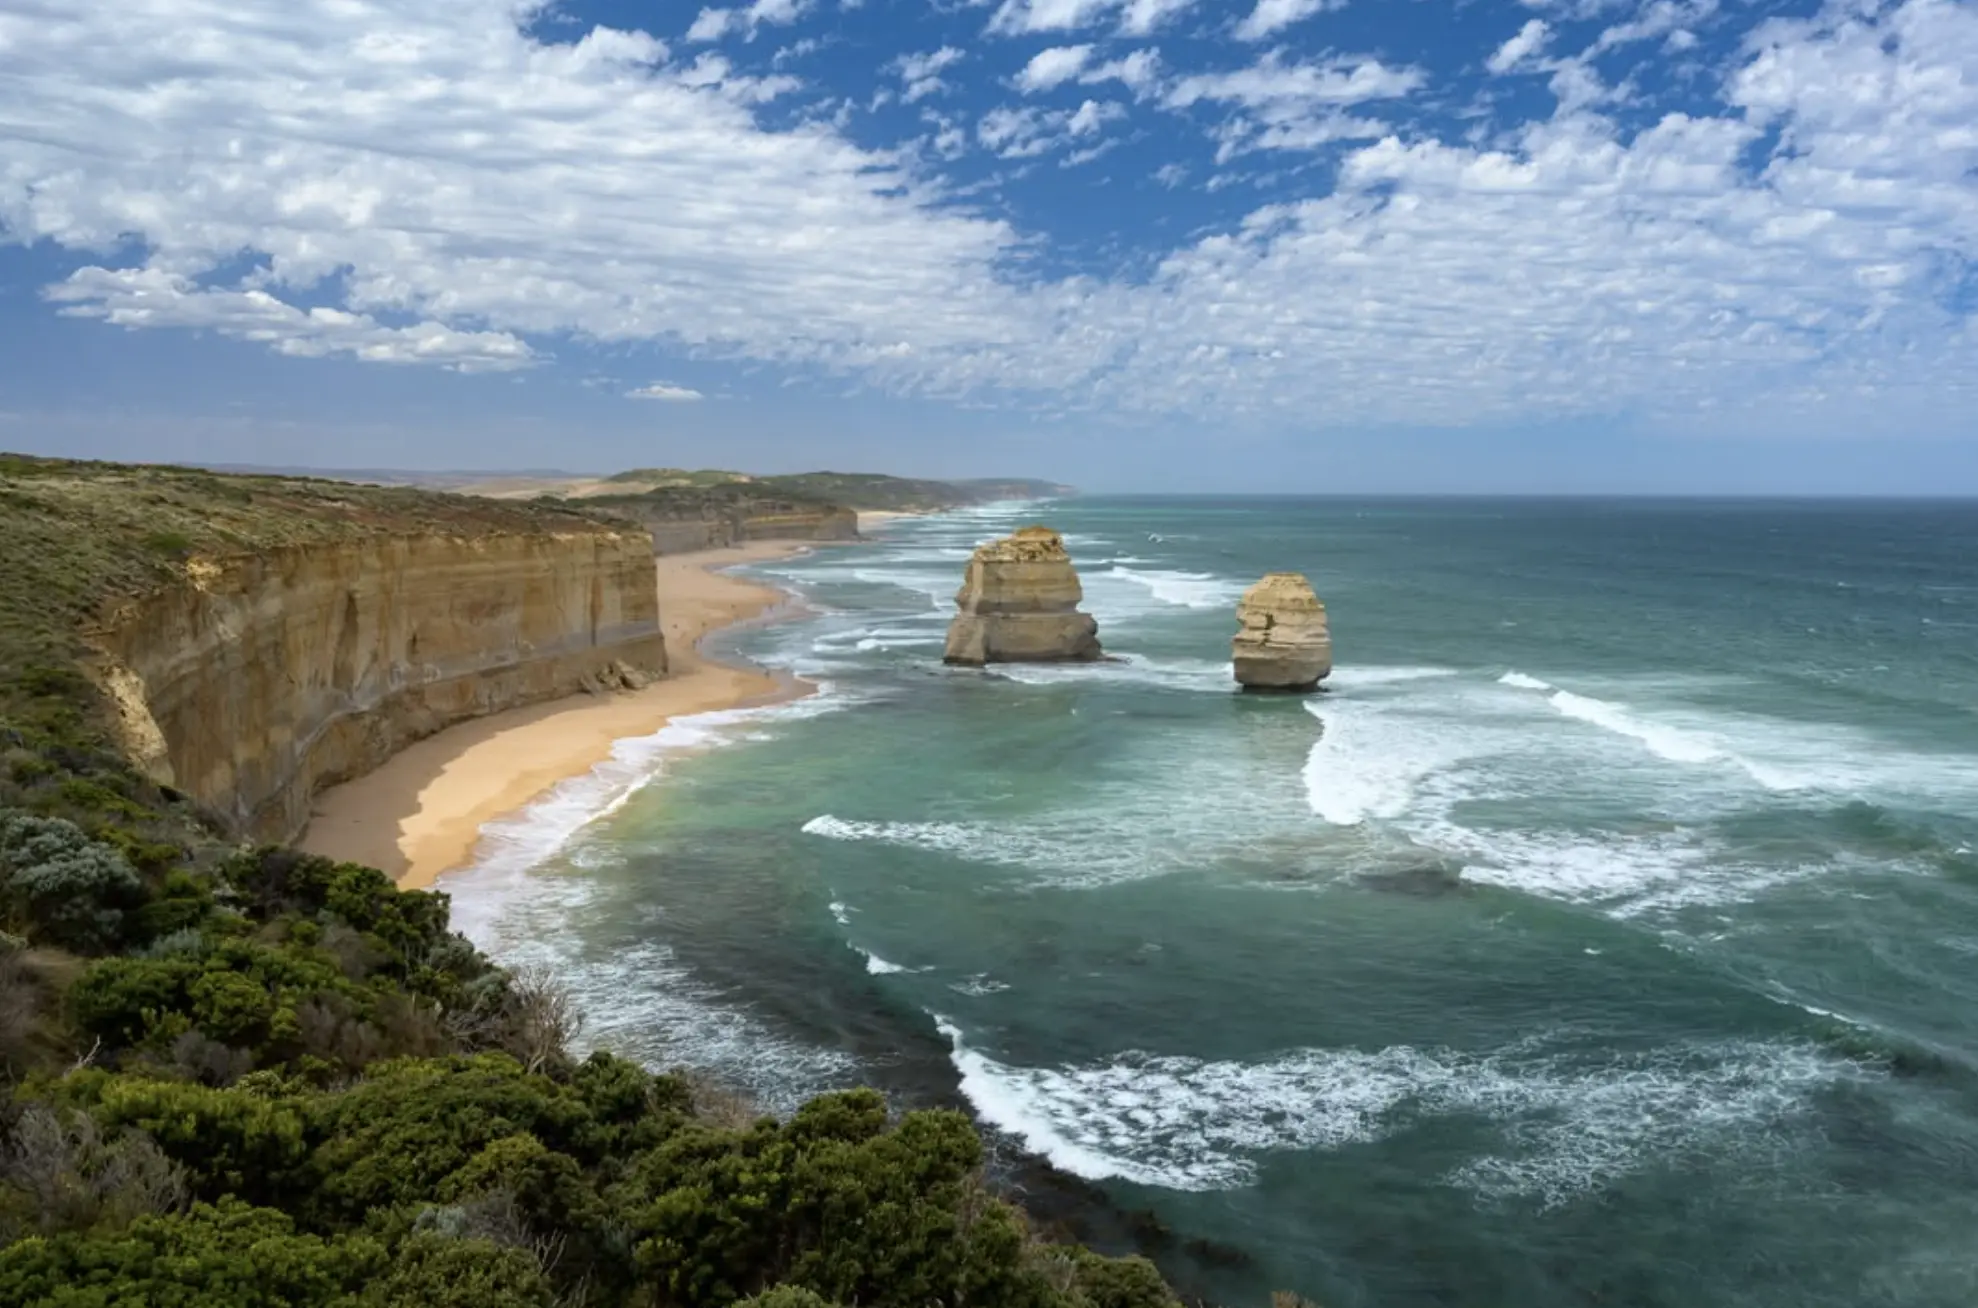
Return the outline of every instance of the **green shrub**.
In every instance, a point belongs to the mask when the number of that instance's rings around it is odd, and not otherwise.
[[[223,1199],[218,1205],[197,1205],[189,1214],[139,1219],[123,1234],[104,1236],[74,1234],[23,1240],[0,1252],[0,1303],[27,1308],[135,1308],[140,1305],[182,1308],[350,1308],[367,1289],[380,1288],[395,1274],[384,1246],[365,1236],[325,1238],[296,1232],[293,1222],[280,1212]],[[372,1302],[399,1304],[406,1300],[379,1299]]]
[[[783,1126],[768,1121],[742,1133],[690,1125],[647,1156],[639,1174],[653,1198],[637,1218],[639,1266],[671,1301],[694,1308],[721,1308],[784,1281],[833,1300],[879,1308],[919,1308],[927,1303],[965,1301],[980,1308],[1040,1308],[1050,1297],[1042,1278],[1024,1266],[1025,1231],[1016,1212],[983,1192],[975,1175],[981,1163],[981,1142],[964,1118],[947,1112],[913,1113],[887,1131],[884,1103],[875,1092],[864,1090],[819,1098]]]
[[[19,814],[0,819],[0,863],[9,917],[24,926],[30,939],[85,953],[97,953],[115,946],[123,934],[126,912],[143,901],[143,884],[120,853],[91,839],[70,821]]]
[[[265,1095],[246,1085],[223,1089],[129,1074],[115,1075],[91,1070],[67,1078],[62,1088],[108,1126],[133,1128],[145,1132],[169,1158],[183,1168],[195,1196],[213,1201],[232,1194],[258,1202],[274,1202],[294,1195],[307,1153],[303,1113],[293,1100]]]
[[[838,1308],[814,1292],[803,1287],[787,1285],[778,1285],[760,1294],[739,1302],[746,1308]]]
[[[310,1160],[314,1183],[309,1212],[319,1221],[332,1224],[362,1220],[368,1212],[438,1199],[445,1184],[495,1142],[528,1134],[559,1151],[587,1133],[591,1115],[586,1105],[566,1087],[527,1073],[505,1054],[395,1060],[373,1066],[365,1078],[340,1093],[319,1097],[310,1106],[310,1134],[318,1143]]]
[[[558,1301],[537,1260],[526,1251],[476,1239],[450,1239],[433,1233],[414,1236],[394,1251],[389,1273],[366,1290],[361,1308],[549,1308]]]

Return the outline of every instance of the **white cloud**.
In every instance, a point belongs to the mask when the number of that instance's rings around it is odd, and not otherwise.
[[[1007,159],[1032,158],[1069,145],[1075,141],[1095,135],[1107,125],[1126,117],[1126,108],[1116,103],[1087,99],[1075,110],[1046,110],[1033,107],[999,108],[986,113],[977,125],[977,137],[987,149]]]
[[[1418,69],[1390,67],[1373,58],[1337,59],[1323,63],[1287,63],[1274,51],[1248,67],[1227,72],[1197,74],[1177,79],[1163,92],[1162,103],[1170,109],[1186,109],[1205,102],[1234,105],[1241,111],[1215,126],[1219,162],[1252,150],[1312,150],[1344,140],[1380,138],[1389,130],[1383,123],[1348,113],[1350,105],[1408,96],[1422,85],[1425,77]]]
[[[964,58],[964,52],[957,48],[945,46],[934,51],[902,55],[891,65],[899,74],[903,83],[902,100],[910,104],[948,88],[939,74]]]
[[[1030,93],[1050,90],[1075,77],[1084,70],[1091,57],[1093,45],[1080,45],[1047,48],[1035,55],[1017,75],[1014,83],[1020,90]]]
[[[1133,51],[1117,59],[1097,64],[1092,63],[1093,45],[1050,47],[1036,54],[1017,75],[1013,83],[1020,90],[1029,94],[1046,92],[1073,81],[1086,86],[1117,80],[1138,96],[1149,91],[1159,79],[1160,58],[1157,51],[1151,48]]]
[[[135,0],[114,7],[16,0],[0,12],[0,240],[50,244],[94,263],[49,289],[58,309],[137,329],[205,328],[284,351],[466,368],[514,368],[604,341],[770,364],[787,376],[835,375],[877,391],[1134,418],[1148,413],[1307,430],[1624,416],[1672,430],[1969,432],[1978,404],[1978,334],[1964,281],[1978,254],[1978,12],[1944,0],[1767,25],[1736,59],[1718,107],[1622,128],[1583,104],[1468,146],[1417,128],[1405,139],[1355,115],[1422,87],[1422,74],[1369,59],[1286,62],[1178,78],[1162,103],[1229,114],[1237,148],[1375,133],[1340,155],[1336,189],[1270,206],[1170,251],[1149,277],[1008,275],[1047,238],[970,212],[891,153],[858,147],[827,122],[766,130],[755,109],[790,83],[740,75],[721,59],[673,62],[652,38],[600,29],[576,45],[540,45],[521,34],[510,0]],[[1001,153],[1095,150],[1125,109],[1096,96],[1072,110],[1011,109],[976,133]],[[164,79],[158,51],[198,51]]]
[[[268,0],[262,22],[236,21],[241,7],[221,0],[134,0],[116,10],[0,10],[0,236],[107,253],[133,233],[151,281],[141,321],[154,325],[211,316],[221,292],[258,292],[293,312],[254,301],[255,333],[281,331],[291,350],[351,338],[367,321],[400,333],[365,346],[399,358],[431,338],[430,356],[477,367],[526,362],[525,337],[566,334],[602,341],[659,341],[711,353],[856,368],[876,340],[922,339],[932,349],[1000,334],[1013,307],[988,270],[1014,238],[1005,225],[945,209],[890,156],[857,148],[823,125],[770,133],[756,126],[751,107],[788,82],[738,76],[719,58],[656,67],[664,48],[652,38],[600,28],[575,45],[538,45],[515,28],[509,0]],[[129,295],[86,268],[61,292],[69,309],[131,317]],[[198,68],[166,84],[146,51],[198,48]],[[265,273],[200,285],[246,250],[264,256]],[[306,293],[360,318],[356,327],[292,308]],[[455,351],[440,328],[478,343]]]
[[[1146,36],[1163,27],[1169,19],[1183,13],[1193,5],[1194,0],[1127,0],[1121,17],[1120,30],[1124,36]]]
[[[693,402],[705,399],[704,393],[694,389],[665,382],[655,382],[626,392],[628,398],[652,400],[667,402]]]
[[[1632,20],[1606,28],[1586,54],[1599,54],[1626,44],[1675,36],[1678,32],[1689,36],[1688,29],[1710,18],[1718,10],[1718,0],[1650,0]]]
[[[1260,42],[1287,27],[1300,22],[1320,12],[1344,7],[1344,0],[1257,0],[1256,5],[1248,16],[1236,25],[1234,33],[1239,40]]]
[[[1163,99],[1171,107],[1187,107],[1203,101],[1222,101],[1250,107],[1291,103],[1342,105],[1406,96],[1422,86],[1425,77],[1418,69],[1390,67],[1377,59],[1337,60],[1321,63],[1285,63],[1275,51],[1249,67],[1230,72],[1196,74],[1176,80]]]
[[[1088,136],[1097,132],[1110,122],[1118,121],[1126,116],[1125,108],[1116,103],[1086,99],[1064,124],[1067,132],[1074,136]]]
[[[1105,23],[1114,23],[1122,35],[1145,36],[1192,6],[1195,0],[1003,0],[989,21],[988,31],[999,36],[1072,31]]]
[[[744,8],[702,8],[686,34],[686,40],[703,43],[718,41],[733,35],[740,35],[752,41],[760,27],[771,25],[787,25],[796,21],[808,11],[811,0],[755,0]]]
[[[1084,84],[1094,84],[1107,81],[1119,81],[1137,95],[1144,94],[1155,85],[1159,78],[1160,58],[1156,50],[1149,48],[1133,51],[1120,58],[1091,67],[1079,75],[1079,81]]]
[[[398,329],[380,324],[374,318],[329,307],[299,309],[259,289],[203,289],[184,276],[160,268],[106,269],[88,266],[43,293],[66,316],[97,318],[125,328],[178,327],[211,330],[232,338],[267,344],[278,353],[298,357],[347,355],[366,362],[439,365],[462,372],[505,371],[529,366],[534,360],[528,344],[506,332],[460,331],[432,321]]]
[[[1535,18],[1525,22],[1518,32],[1502,43],[1486,62],[1486,68],[1492,74],[1503,75],[1516,69],[1541,51],[1549,38],[1550,26],[1545,20]]]

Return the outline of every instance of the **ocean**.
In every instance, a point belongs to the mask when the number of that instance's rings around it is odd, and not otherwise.
[[[478,865],[447,881],[462,928],[503,961],[552,963],[589,1013],[587,1039],[662,1065],[700,1065],[780,1108],[830,1087],[871,1081],[905,1104],[966,1105],[988,1130],[1011,1177],[1034,1155],[1083,1180],[1190,1291],[1233,1306],[1292,1289],[1330,1308],[1587,1305],[1967,1308],[1978,1301],[1978,505],[1930,503],[1084,498],[901,520],[877,540],[752,569],[804,597],[801,615],[721,634],[710,647],[816,680],[820,693],[786,705],[686,718],[488,831]],[[940,642],[971,546],[1034,520],[1064,531],[1112,662],[1074,667],[943,668]],[[1234,604],[1246,584],[1277,568],[1304,571],[1329,607],[1337,664],[1327,692],[1307,699],[1236,694],[1227,668]]]

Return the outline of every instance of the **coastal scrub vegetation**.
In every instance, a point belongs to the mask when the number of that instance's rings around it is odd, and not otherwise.
[[[688,470],[672,468],[640,468],[607,477],[607,483],[624,487],[627,494],[645,494],[653,491],[716,490],[732,494],[779,494],[795,500],[855,509],[918,512],[1005,499],[1041,498],[1069,493],[1070,487],[1028,479],[1004,479],[945,481],[862,473],[818,472],[790,474],[754,475],[722,470]]]
[[[869,1089],[824,1096],[782,1121],[740,1110],[733,1096],[602,1053],[571,1050],[578,1018],[545,976],[505,972],[450,928],[444,894],[398,890],[380,870],[241,842],[189,798],[153,781],[114,748],[85,665],[87,621],[106,604],[170,581],[200,552],[387,529],[451,511],[441,497],[303,482],[0,460],[0,545],[12,566],[0,575],[0,1304],[74,1308],[314,1305],[521,1308],[526,1305],[665,1305],[671,1308],[1170,1308],[1176,1300],[1152,1265],[1049,1241],[983,1183],[984,1146],[964,1116],[940,1110],[895,1114]],[[533,510],[462,506],[453,524],[519,530]]]

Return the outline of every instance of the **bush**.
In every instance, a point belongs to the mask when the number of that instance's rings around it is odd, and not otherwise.
[[[298,1233],[287,1215],[228,1199],[215,1206],[198,1205],[188,1214],[139,1219],[124,1234],[112,1236],[65,1235],[19,1242],[0,1253],[0,1303],[27,1308],[84,1308],[152,1304],[191,1308],[348,1308],[367,1287],[379,1289],[396,1277],[384,1246],[365,1236],[326,1238]],[[408,1300],[380,1298],[371,1302],[399,1304]]]
[[[185,1174],[150,1139],[134,1131],[107,1132],[89,1115],[35,1104],[21,1112],[0,1155],[0,1243],[32,1231],[43,1234],[90,1229],[119,1229],[137,1217],[168,1212],[182,1206],[187,1192]]]
[[[143,886],[137,874],[119,852],[92,840],[70,821],[17,814],[0,820],[0,872],[4,872],[8,917],[24,927],[29,939],[85,953],[99,953],[115,947],[122,937],[126,912],[143,902]]]
[[[451,1239],[435,1234],[419,1234],[394,1251],[390,1273],[368,1289],[362,1303],[369,1308],[550,1308],[557,1301],[547,1278],[530,1252],[476,1239]]]
[[[721,1308],[782,1282],[812,1290],[828,1299],[878,1308],[917,1308],[930,1302],[967,1302],[980,1308],[1041,1308],[1050,1298],[1043,1278],[1023,1265],[1026,1234],[1016,1211],[982,1192],[976,1173],[983,1158],[979,1138],[961,1115],[943,1112],[912,1113],[889,1131],[882,1098],[870,1090],[820,1097],[783,1126],[766,1121],[743,1133],[689,1126],[650,1154],[640,1173],[653,1198],[637,1220],[639,1265],[670,1300],[694,1308]]]
[[[424,1203],[440,1197],[447,1182],[497,1141],[527,1134],[559,1151],[593,1132],[589,1108],[568,1088],[529,1073],[503,1054],[425,1060],[405,1059],[375,1065],[365,1079],[338,1094],[321,1096],[310,1104],[310,1134],[317,1143],[310,1161],[314,1184],[309,1210],[317,1220],[330,1224],[361,1221],[371,1211]]]
[[[89,1070],[68,1078],[61,1088],[106,1125],[143,1130],[169,1158],[183,1168],[195,1197],[214,1201],[230,1195],[268,1203],[294,1194],[307,1152],[303,1114],[293,1101],[240,1086],[225,1089]]]

